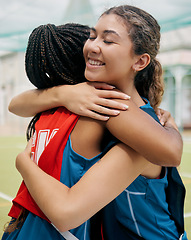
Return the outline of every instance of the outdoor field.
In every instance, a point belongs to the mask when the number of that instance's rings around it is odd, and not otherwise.
[[[21,182],[21,178],[19,174],[15,168],[15,158],[18,153],[25,148],[26,141],[24,135],[19,137],[0,137],[0,237],[2,236],[4,224],[9,221],[9,217],[7,217],[8,212],[11,206],[11,200],[15,195]],[[186,230],[188,235],[188,239],[191,239],[191,135],[184,139],[184,151],[181,165],[179,168],[180,173],[184,182],[187,192],[185,206],[185,218]]]

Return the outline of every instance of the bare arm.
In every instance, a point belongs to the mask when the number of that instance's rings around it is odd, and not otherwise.
[[[183,145],[181,136],[177,130],[177,127],[171,116],[167,116],[168,120],[166,123],[164,119],[164,111],[159,114],[161,117],[161,121],[165,122],[164,128],[161,126],[154,120],[136,106],[131,100],[125,101],[116,101],[109,98],[128,98],[125,94],[115,91],[113,91],[111,86],[103,83],[83,83],[71,86],[67,85],[44,90],[32,90],[24,93],[14,98],[9,105],[9,110],[22,116],[30,116],[39,112],[62,105],[64,105],[70,110],[80,115],[104,121],[108,119],[108,115],[119,116],[110,118],[106,125],[112,134],[120,140],[134,149],[150,161],[155,164],[163,166],[179,166],[181,159]],[[129,106],[129,111],[123,111],[118,115],[119,112],[111,108],[126,109],[127,103]],[[109,90],[100,90],[100,88],[104,88]]]
[[[30,148],[21,153],[17,157],[16,164],[17,168],[21,174],[29,191],[36,202],[41,209],[53,224],[61,231],[65,231],[76,227],[83,223],[120,194],[149,164],[147,161],[133,150],[123,144],[119,144],[114,147],[98,162],[91,168],[88,171],[72,188],[69,188],[45,173],[30,159],[29,152]]]
[[[17,115],[24,117],[30,117],[35,115],[40,112],[56,107],[61,106],[65,106],[69,110],[79,115],[105,121],[108,120],[108,116],[114,115],[114,116],[119,114],[119,110],[127,110],[127,105],[113,100],[111,99],[114,98],[128,99],[127,95],[121,92],[115,90],[113,86],[103,83],[88,83],[87,82],[74,85],[64,85],[42,90],[35,89],[24,92],[14,97],[11,101],[9,105],[9,111]]]
[[[170,113],[170,112],[167,111],[160,108],[158,108],[156,112],[157,115],[162,125],[166,127],[172,127],[178,131],[179,131],[177,126],[173,118]]]
[[[132,100],[128,101],[129,108],[127,112],[121,112],[117,117],[112,117],[107,121],[106,125],[110,132],[117,138],[122,142],[126,144],[142,155],[151,162],[158,165],[163,166],[177,166],[180,164],[181,160],[183,145],[182,138],[176,127],[176,125],[171,115],[163,128],[159,123],[158,123],[150,116],[134,104]]]

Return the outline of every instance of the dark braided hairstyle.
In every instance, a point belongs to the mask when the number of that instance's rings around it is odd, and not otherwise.
[[[75,84],[86,81],[84,76],[85,62],[83,55],[83,47],[85,42],[89,36],[89,27],[79,24],[69,23],[64,25],[56,26],[52,24],[42,25],[34,29],[29,38],[25,59],[25,64],[26,72],[30,82],[34,85],[39,89],[43,89],[59,85],[70,84]],[[35,124],[40,117],[41,113],[39,113],[33,118],[29,124],[27,131],[27,139],[29,140],[33,133]]]
[[[127,5],[122,5],[117,7],[113,7],[105,11],[101,16],[108,14],[115,14],[121,18],[122,18],[127,28],[128,33],[131,40],[133,44],[133,49],[135,54],[140,55],[146,53],[150,55],[151,60],[149,65],[145,68],[137,73],[135,77],[134,83],[137,90],[141,96],[147,98],[150,102],[153,108],[156,109],[162,100],[162,96],[164,91],[164,87],[162,79],[162,69],[161,64],[157,61],[156,56],[159,50],[160,44],[160,27],[156,20],[148,13],[143,10],[133,6]]]
[[[26,72],[29,79],[37,88],[42,89],[52,87],[57,85],[70,84],[74,84],[86,81],[85,80],[84,74],[85,64],[83,54],[83,46],[89,35],[89,27],[83,25],[71,23],[63,25],[57,26],[52,24],[42,25],[33,30],[29,38],[28,44],[26,52],[25,61]]]

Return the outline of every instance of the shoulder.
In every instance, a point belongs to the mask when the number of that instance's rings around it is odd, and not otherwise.
[[[155,120],[160,123],[160,122],[157,115],[156,114],[156,113],[153,108],[150,104],[150,103],[146,98],[146,104],[142,106],[140,106],[140,109],[147,113],[148,114]]]

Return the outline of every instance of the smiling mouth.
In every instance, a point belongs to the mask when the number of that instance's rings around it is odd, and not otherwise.
[[[88,59],[88,63],[93,66],[101,66],[106,65],[104,63],[98,60],[96,60]]]

